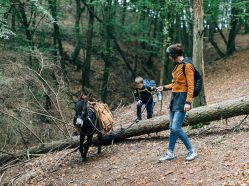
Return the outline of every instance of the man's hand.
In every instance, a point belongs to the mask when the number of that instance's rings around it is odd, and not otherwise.
[[[140,101],[139,99],[137,102],[137,105],[141,105],[142,103],[141,99]]]
[[[187,103],[186,103],[184,107],[184,111],[187,112],[191,109],[191,104]]]
[[[163,86],[160,86],[156,88],[156,91],[160,92],[163,91]]]

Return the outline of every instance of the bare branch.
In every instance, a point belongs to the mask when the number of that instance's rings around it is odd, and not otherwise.
[[[16,117],[12,115],[1,110],[0,111],[1,113],[14,119],[20,123],[24,126],[26,127],[24,128],[27,128],[33,135],[34,136],[35,136],[37,140],[41,143],[43,143],[41,139],[28,127],[25,123]]]

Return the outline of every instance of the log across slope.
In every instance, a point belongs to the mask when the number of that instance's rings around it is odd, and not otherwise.
[[[224,119],[236,116],[249,114],[249,96],[245,96],[247,97],[243,97],[219,103],[201,107],[195,108],[188,112],[185,120],[184,125],[193,125],[195,124],[209,122],[217,120]],[[113,139],[116,141],[120,141],[126,138],[147,134],[155,132],[158,132],[169,129],[169,117],[165,115],[161,116],[155,117],[151,119],[142,121],[137,124],[126,130],[124,126],[123,133],[122,130],[118,130],[109,135],[103,137],[104,142],[109,142]]]

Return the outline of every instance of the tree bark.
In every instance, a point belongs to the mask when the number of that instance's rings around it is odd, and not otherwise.
[[[84,7],[82,10],[81,5],[81,0],[75,0],[76,5],[76,9],[75,24],[75,31],[76,45],[74,50],[71,56],[73,64],[75,64],[76,65],[78,70],[81,69],[81,65],[79,60],[78,57],[80,53],[82,46],[82,42],[80,30],[80,25],[81,15],[84,10]]]
[[[127,67],[131,73],[133,78],[137,77],[136,76],[136,73],[135,72],[132,68],[128,60],[127,59],[125,54],[122,50],[118,43],[116,38],[112,35],[113,36],[111,36],[114,43],[117,49],[121,56]]]
[[[121,24],[124,26],[125,25],[125,21],[127,8],[127,0],[123,0],[122,3],[122,11],[121,20]]]
[[[209,35],[208,37],[209,41],[213,46],[220,58],[223,58],[225,55],[219,47],[217,43],[215,41],[214,37],[215,29],[215,25],[214,23],[210,23],[209,26],[210,26],[209,31]]]
[[[204,69],[203,50],[203,35],[204,33],[203,20],[204,11],[203,6],[203,0],[194,0],[193,3],[194,17],[193,42],[193,63],[196,69],[200,72],[202,72],[203,77],[204,79]],[[202,88],[200,95],[195,98],[193,103],[193,107],[196,107],[201,106],[206,104],[204,89],[204,82]]]
[[[190,125],[194,125],[200,123],[206,124],[209,122],[217,120],[229,118],[241,115],[249,115],[249,96],[245,96],[247,97],[243,97],[231,100],[206,106],[204,106],[193,109],[187,113],[184,123],[184,126]],[[137,124],[134,124],[131,128],[125,129],[130,125],[123,126],[123,129],[119,129],[109,134],[103,135],[103,143],[107,144],[113,141],[116,142],[121,141],[127,138],[146,134],[163,131],[169,129],[169,117],[165,115],[146,120],[141,121]],[[62,150],[69,146],[72,148],[79,146],[79,137],[75,137],[70,140],[63,140],[50,143],[46,143],[30,148],[29,149],[29,154],[33,155],[38,154],[43,154],[49,152],[58,150]],[[4,154],[0,155],[0,166],[4,163],[11,160],[15,158],[24,158],[27,154],[27,150],[21,151],[15,154]],[[97,145],[98,141],[96,136],[93,140],[93,144]]]
[[[87,37],[87,41],[86,46],[87,44],[86,56],[85,63],[82,69],[82,91],[86,85],[87,88],[88,87],[90,86],[90,78],[91,68],[90,70],[91,65],[92,47],[93,36],[94,20],[94,5],[92,4],[92,0],[90,0],[89,7],[88,5],[89,17],[88,24]]]
[[[231,18],[231,27],[228,38],[228,42],[227,46],[226,57],[230,56],[231,55],[235,52],[236,48],[235,40],[240,28],[240,21],[238,15],[239,17],[240,12],[238,8],[238,7],[234,4],[238,2],[238,0],[232,0]]]
[[[249,2],[246,2],[245,9],[245,14],[246,12],[245,19],[245,25],[244,32],[245,34],[249,33]]]
[[[52,16],[54,20],[53,24],[54,30],[54,43],[55,45],[57,41],[58,47],[58,49],[60,57],[61,57],[60,62],[61,68],[64,74],[64,77],[66,73],[65,70],[65,55],[63,49],[63,47],[61,39],[60,31],[57,18],[57,0],[48,0],[49,6],[49,8],[51,12]],[[57,46],[54,47],[57,48]]]
[[[19,0],[15,3],[13,1],[13,6],[16,11],[17,16],[20,22],[23,26],[25,30],[25,32],[29,47],[30,47],[32,51],[34,47],[33,38],[33,30],[30,26],[30,22],[29,24],[27,16],[25,9],[25,4]],[[33,65],[32,60],[32,56],[33,55],[29,54],[29,66],[32,67]]]
[[[111,44],[112,20],[113,18],[111,17],[112,13],[112,0],[108,0],[105,6],[104,11],[104,23],[103,21],[104,27],[104,37],[105,45],[103,57],[105,64],[102,82],[101,87],[101,101],[105,103],[107,101],[108,91],[108,83],[110,71],[111,63],[112,59],[111,48]]]

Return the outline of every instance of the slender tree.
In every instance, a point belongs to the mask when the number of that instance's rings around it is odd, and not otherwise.
[[[101,99],[104,103],[105,102],[107,101],[108,91],[108,83],[111,65],[112,59],[111,41],[112,29],[113,18],[112,15],[112,0],[106,0],[106,3],[104,9],[104,23],[103,21],[104,27],[104,52],[103,57],[105,64],[102,82],[101,87]]]
[[[124,27],[125,23],[127,9],[127,0],[122,0],[122,12],[121,19],[121,23]]]
[[[60,29],[58,24],[57,7],[57,0],[48,0],[49,8],[51,12],[51,14],[54,20],[53,25],[53,42],[55,49],[55,51],[54,56],[57,57],[57,49],[58,49],[60,57],[60,63],[61,67],[65,74],[65,56],[64,52],[61,38]]]
[[[27,14],[25,10],[25,3],[19,0],[16,1],[15,3],[13,0],[12,5],[14,8],[20,23],[21,23],[25,31],[27,41],[29,46],[32,51],[34,47],[33,38],[33,33],[34,33],[32,28],[30,27],[30,23],[28,19]],[[31,67],[33,66],[32,61],[32,56],[30,53],[29,58],[29,66]]]
[[[249,2],[248,0],[245,4],[245,13],[246,13],[245,17],[244,21],[245,19],[245,29],[244,33],[246,34],[249,33]]]
[[[80,30],[80,22],[82,13],[84,10],[84,8],[81,8],[81,0],[75,0],[76,9],[75,20],[75,27],[74,25],[75,33],[76,45],[74,50],[71,56],[72,61],[77,67],[77,69],[80,69],[81,67],[80,61],[79,61],[78,57],[82,48],[82,41],[81,37],[82,38]]]
[[[233,0],[231,1],[232,3],[231,13],[230,20],[231,18],[230,26],[231,26],[229,34],[228,39],[227,47],[226,56],[229,56],[235,52],[236,48],[235,40],[240,28],[241,23],[240,21],[239,14],[241,13],[239,8],[238,6],[238,2],[239,4],[240,0]]]
[[[89,1],[88,10],[89,14],[88,23],[87,37],[86,46],[86,57],[85,62],[82,69],[82,89],[84,86],[89,87],[90,85],[90,73],[92,50],[93,31],[94,25],[94,9],[93,0],[91,0]]]
[[[193,3],[194,18],[193,41],[193,63],[198,71],[203,73],[203,79],[204,77],[204,69],[203,50],[203,33],[204,35],[203,18],[204,13],[203,4],[203,0],[194,0]],[[204,84],[201,92],[199,96],[195,98],[193,103],[193,107],[197,107],[199,106],[206,105],[205,95],[204,90]]]

